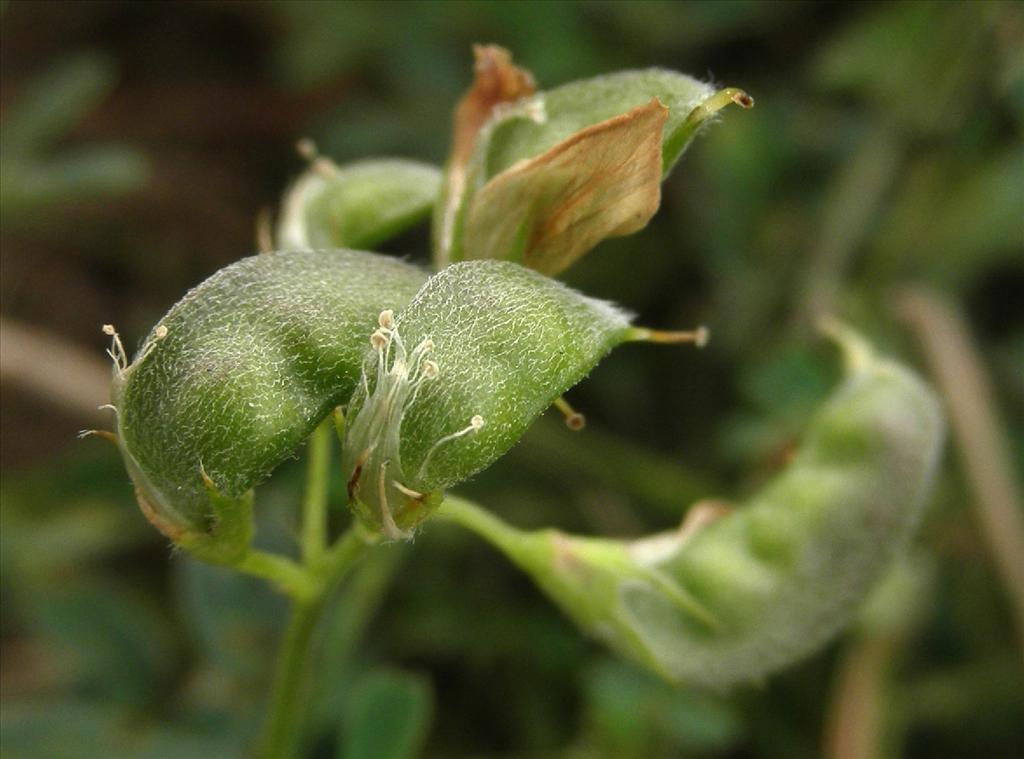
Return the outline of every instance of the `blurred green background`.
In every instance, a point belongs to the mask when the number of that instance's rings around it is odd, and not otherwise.
[[[760,686],[721,695],[667,687],[585,639],[520,575],[484,544],[448,525],[428,526],[413,544],[380,549],[344,586],[323,635],[315,689],[309,699],[310,757],[370,757],[1012,757],[1024,752],[1024,599],[1020,493],[1024,434],[1024,4],[1008,2],[774,3],[741,0],[709,3],[7,2],[0,5],[0,176],[3,327],[0,746],[4,757],[222,757],[245,755],[257,733],[285,603],[260,584],[173,554],[137,511],[117,452],[99,438],[76,440],[78,430],[107,425],[103,323],[115,323],[131,347],[188,287],[255,249],[255,221],[302,168],[293,143],[307,135],[337,162],[383,154],[444,161],[454,102],[470,82],[472,42],[501,43],[546,86],[622,68],[660,65],[748,90],[758,101],[752,112],[731,111],[691,148],[665,187],[662,210],[649,227],[633,237],[606,242],[568,273],[572,285],[637,311],[642,323],[671,329],[707,323],[714,337],[706,351],[625,347],[568,396],[590,421],[580,435],[545,417],[511,454],[462,489],[514,523],[628,537],[673,526],[698,497],[742,498],[783,465],[810,413],[837,377],[832,352],[813,336],[815,316],[835,311],[941,386],[953,423],[937,489],[914,549],[873,598],[855,627],[820,655]],[[257,494],[261,542],[293,550],[302,463],[290,462]],[[422,228],[388,244],[386,251],[427,261],[428,233]]]

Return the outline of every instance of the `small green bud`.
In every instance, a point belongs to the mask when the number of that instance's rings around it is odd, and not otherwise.
[[[942,446],[943,424],[939,404],[929,388],[903,367],[875,355],[865,343],[847,330],[838,335],[848,357],[848,376],[810,425],[804,443],[790,465],[746,506],[697,528],[685,523],[681,530],[634,541],[573,537],[556,531],[520,532],[457,499],[444,506],[450,517],[479,532],[523,568],[570,617],[615,650],[673,682],[724,687],[761,678],[812,653],[845,626],[896,553],[905,545],[919,518]]]
[[[423,163],[400,159],[374,159],[338,166],[326,158],[311,156],[311,165],[288,190],[282,203],[281,216],[278,223],[276,245],[280,250],[297,250],[327,248],[371,249],[409,227],[429,217],[440,188],[441,174],[437,168]]]
[[[363,252],[337,250],[272,253],[246,258],[218,272],[190,292],[159,321],[130,365],[113,329],[116,362],[112,391],[119,443],[143,510],[152,523],[177,543],[193,550],[206,545],[205,559],[227,561],[248,544],[251,489],[294,451],[320,420],[351,396],[359,376],[367,333],[384,306],[401,306],[410,300],[427,277],[421,270],[398,260]]]

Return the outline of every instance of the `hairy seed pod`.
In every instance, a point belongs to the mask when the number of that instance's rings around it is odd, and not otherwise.
[[[609,303],[589,298],[533,271],[509,262],[481,261],[455,264],[432,276],[407,307],[396,314],[384,311],[370,339],[363,380],[349,408],[343,463],[354,505],[365,520],[392,539],[405,536],[429,512],[426,496],[469,477],[492,463],[518,440],[534,419],[567,389],[583,378],[606,353],[626,340],[642,339],[645,331],[632,328],[627,314]]]
[[[296,250],[326,248],[349,248],[372,249],[380,243],[429,217],[440,188],[441,174],[437,168],[420,162],[393,158],[370,159],[339,166],[325,158],[313,157],[311,166],[289,188],[283,199],[276,237],[277,248],[284,250]]]
[[[632,542],[570,536],[553,530],[524,534],[453,498],[450,516],[481,533],[527,572],[580,625],[618,651],[673,682],[721,687],[757,680],[810,654],[842,629],[916,525],[941,449],[944,422],[935,396],[917,377],[893,362],[875,356],[861,340],[847,331],[839,336],[849,360],[847,377],[810,425],[801,448],[787,468],[745,506],[698,529],[688,528]]]
[[[376,254],[344,250],[271,253],[244,259],[220,271],[187,294],[152,330],[134,361],[127,366],[121,351],[111,393],[117,413],[119,442],[144,512],[166,534],[180,544],[222,531],[229,503],[245,501],[247,493],[293,452],[321,419],[351,396],[360,374],[366,335],[384,306],[400,307],[411,299],[427,276],[414,266]]]
[[[573,82],[535,94],[529,74],[513,66],[507,52],[493,48],[477,48],[477,78],[456,112],[455,141],[440,200],[435,211],[435,255],[439,265],[463,259],[508,259],[550,275],[559,273],[607,237],[628,235],[644,227],[660,205],[660,184],[710,117],[731,102],[749,109],[754,102],[744,91],[733,88],[719,90],[684,74],[660,69],[625,71]]]

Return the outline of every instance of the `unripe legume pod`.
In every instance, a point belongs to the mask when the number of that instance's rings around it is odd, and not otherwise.
[[[626,71],[565,84],[554,89],[532,94],[532,84],[505,92],[493,82],[517,82],[526,73],[512,66],[508,54],[478,51],[477,78],[456,115],[456,142],[435,216],[435,258],[440,264],[465,259],[509,259],[554,276],[605,238],[633,233],[645,226],[660,204],[660,184],[709,117],[730,102],[749,108],[754,101],[743,91],[731,87],[716,93],[712,86],[680,73],[659,69]],[[494,101],[496,90],[501,96],[528,95],[510,102]],[[479,107],[463,114],[464,105],[476,101]],[[489,110],[489,118],[480,123],[480,109]]]
[[[905,544],[919,517],[941,447],[943,425],[938,403],[929,388],[905,368],[875,356],[853,335],[841,337],[852,360],[848,376],[812,422],[800,450],[785,471],[742,508],[694,532],[682,530],[632,542],[574,537],[552,530],[530,533],[519,532],[454,499],[450,516],[481,533],[521,566],[576,622],[621,653],[672,681],[721,687],[759,679],[813,652],[845,625],[895,552]]]
[[[277,248],[284,250],[295,250],[325,248],[347,248],[370,249],[412,225],[429,217],[440,188],[442,172],[433,166],[415,161],[394,158],[365,160],[337,167],[326,158],[315,158],[311,166],[289,188],[282,203],[276,238]]]
[[[627,340],[645,338],[647,331],[631,327],[629,316],[612,304],[581,295],[558,282],[514,263],[491,261],[454,263],[432,277],[403,311],[383,314],[366,357],[364,379],[349,408],[343,465],[353,503],[364,519],[391,538],[402,537],[429,512],[422,498],[479,472],[515,444],[535,418],[566,390],[584,377],[607,352]]]
[[[589,126],[614,118],[656,99],[669,111],[663,127],[662,154],[664,175],[669,173],[706,119],[703,113],[694,118],[694,110],[714,97],[717,92],[713,86],[676,71],[653,68],[617,72],[568,83],[533,95],[517,110],[498,115],[487,128],[477,148],[479,152],[473,159],[482,162],[485,182],[520,161],[541,154]],[[531,113],[537,113],[535,118],[526,117]]]
[[[153,523],[177,542],[216,531],[218,497],[225,503],[241,499],[297,448],[321,419],[350,397],[358,379],[367,335],[382,308],[403,306],[426,280],[426,274],[413,266],[385,256],[346,250],[269,253],[245,259],[221,270],[186,295],[153,329],[133,363],[116,367],[112,395],[117,414],[119,443],[137,490],[140,504]]]

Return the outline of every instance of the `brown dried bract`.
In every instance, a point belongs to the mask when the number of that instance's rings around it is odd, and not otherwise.
[[[693,504],[688,511],[679,529],[679,535],[683,541],[688,540],[711,524],[731,514],[736,509],[731,502],[717,499],[704,499]]]
[[[451,169],[464,167],[471,155],[477,134],[492,114],[496,106],[534,94],[536,89],[534,80],[530,72],[512,64],[511,53],[497,45],[473,45],[475,77],[473,85],[459,103],[455,111],[453,151],[451,157]]]
[[[526,70],[513,66],[509,51],[494,45],[475,45],[473,49],[475,60],[475,77],[473,85],[459,103],[455,111],[453,149],[448,165],[445,183],[442,193],[441,213],[436,222],[435,243],[439,262],[443,265],[448,263],[455,243],[455,232],[467,185],[466,171],[479,133],[499,105],[532,95],[535,91],[534,77]]]

